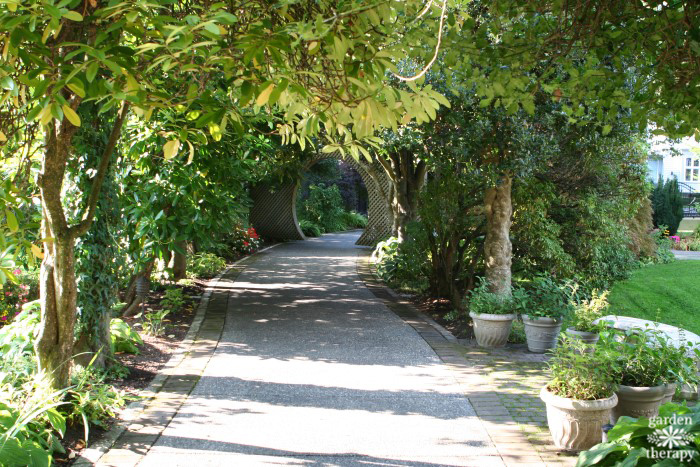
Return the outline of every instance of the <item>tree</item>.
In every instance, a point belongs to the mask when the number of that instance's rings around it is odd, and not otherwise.
[[[43,210],[42,233],[44,248],[41,278],[42,324],[37,347],[39,365],[57,388],[67,386],[72,353],[76,305],[75,242],[90,229],[110,162],[130,111],[137,117],[149,121],[161,109],[182,108],[199,115],[192,120],[181,117],[179,131],[170,132],[162,151],[166,160],[176,157],[182,145],[195,152],[190,137],[206,127],[215,141],[229,124],[243,132],[242,113],[276,105],[283,116],[277,129],[287,140],[302,144],[323,125],[328,133],[362,138],[383,125],[393,125],[401,118],[425,115],[424,106],[438,97],[430,88],[399,91],[383,85],[384,75],[401,49],[391,42],[417,8],[416,3],[391,2],[368,5],[345,4],[339,9],[335,2],[269,5],[266,1],[209,5],[160,2],[144,4],[90,2],[86,4],[73,0],[54,5],[29,0],[7,2],[0,7],[0,35],[4,36],[3,65],[0,83],[5,92],[2,102],[2,139],[25,137],[30,133],[14,131],[38,120],[45,141],[38,181]],[[81,124],[80,107],[89,102],[99,103],[102,112],[117,108],[115,117],[104,132],[109,135],[78,223],[69,222],[61,193],[67,164],[73,156],[74,137]]]
[[[670,235],[675,235],[683,217],[683,199],[679,189],[678,182],[675,177],[664,181],[661,175],[652,192],[653,223],[656,227],[667,226]]]

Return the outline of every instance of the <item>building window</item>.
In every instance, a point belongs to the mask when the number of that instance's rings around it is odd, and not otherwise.
[[[700,158],[690,157],[685,157],[685,182],[696,182],[700,181]]]

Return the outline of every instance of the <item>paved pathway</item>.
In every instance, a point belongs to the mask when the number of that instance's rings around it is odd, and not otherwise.
[[[219,345],[189,397],[139,465],[151,466],[178,465],[362,465],[453,466],[502,465],[500,458],[478,417],[449,370],[415,330],[386,308],[364,285],[356,273],[357,248],[353,245],[358,233],[342,233],[304,242],[282,245],[270,251],[242,273],[234,283],[223,284],[229,291],[225,324]]]
[[[700,260],[700,252],[698,251],[690,251],[676,250],[672,250],[676,258],[676,259],[683,260]]]

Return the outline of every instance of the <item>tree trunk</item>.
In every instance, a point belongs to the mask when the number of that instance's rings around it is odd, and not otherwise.
[[[44,243],[44,258],[41,265],[40,282],[41,308],[42,319],[37,344],[38,363],[40,370],[49,376],[52,386],[57,389],[67,387],[70,381],[71,360],[73,356],[73,349],[77,291],[74,261],[74,240],[63,235],[59,236],[54,234],[53,239]],[[43,234],[44,238],[51,238],[52,229],[48,228],[49,221],[45,215]]]
[[[178,281],[186,277],[186,273],[187,257],[185,252],[187,251],[187,244],[185,241],[177,242],[178,249],[182,251],[175,250],[173,253],[172,266],[173,270],[174,280]]]
[[[512,246],[509,235],[511,226],[512,208],[511,196],[512,178],[505,176],[499,180],[498,185],[486,188],[485,197],[486,233],[484,245],[485,273],[491,292],[504,296],[511,296],[511,280]]]

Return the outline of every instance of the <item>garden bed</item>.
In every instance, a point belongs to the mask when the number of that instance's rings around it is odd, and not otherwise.
[[[182,288],[186,302],[181,312],[169,314],[165,319],[167,325],[164,334],[160,336],[153,336],[143,333],[140,326],[141,319],[133,317],[123,319],[134,329],[138,331],[144,342],[139,348],[140,354],[116,353],[117,359],[130,371],[127,376],[108,381],[118,389],[122,390],[131,397],[138,397],[139,392],[149,385],[185,337],[194,318],[197,307],[206,286],[206,281],[196,280],[190,286],[172,285],[167,287],[173,287]],[[63,466],[70,465],[74,459],[85,447],[83,425],[69,425],[62,442],[66,450],[66,455],[56,454],[54,464]],[[144,306],[146,312],[158,311],[162,308],[160,304],[164,294],[162,290],[150,291]],[[96,426],[91,426],[89,436],[89,445],[93,444],[108,432]],[[112,424],[117,420],[111,420]]]

